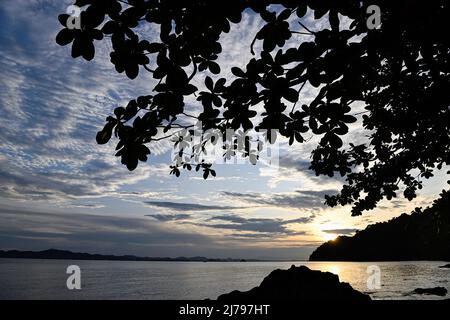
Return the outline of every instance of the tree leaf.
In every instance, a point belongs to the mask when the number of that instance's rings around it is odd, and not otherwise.
[[[56,39],[57,44],[61,46],[64,46],[70,43],[74,40],[75,36],[75,32],[72,30],[65,28],[64,28],[57,34]]]
[[[211,92],[214,91],[214,84],[212,79],[210,78],[212,77],[207,76],[205,79],[205,84],[206,86]]]
[[[215,62],[214,61],[210,61],[208,64],[209,70],[214,74],[219,74],[221,70],[219,65]]]
[[[241,78],[245,78],[246,76],[244,72],[240,68],[236,67],[232,67],[231,70],[232,73],[237,77]]]

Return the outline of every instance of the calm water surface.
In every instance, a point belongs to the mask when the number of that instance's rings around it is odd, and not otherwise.
[[[349,282],[355,289],[369,294],[373,299],[438,299],[442,297],[414,295],[410,293],[417,287],[428,287],[443,286],[450,292],[450,269],[438,268],[445,262],[373,262],[369,263],[355,262],[214,262],[149,262],[103,261],[43,260],[20,259],[0,259],[0,299],[203,299],[208,298],[215,299],[218,295],[235,290],[248,290],[257,285],[273,270],[278,268],[286,269],[293,265],[305,265],[312,269],[331,272],[337,274],[341,281]],[[81,290],[68,290],[66,286],[66,268],[70,265],[78,265],[81,269]],[[367,290],[367,267],[371,265],[379,265],[381,272],[381,290]]]

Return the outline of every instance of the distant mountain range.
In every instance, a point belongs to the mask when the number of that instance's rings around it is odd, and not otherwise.
[[[34,259],[51,259],[74,260],[99,260],[122,261],[181,261],[204,262],[242,262],[259,261],[261,260],[247,259],[234,259],[230,258],[222,259],[218,259],[202,257],[178,257],[174,258],[166,257],[140,257],[132,255],[126,255],[120,256],[82,253],[53,249],[35,252],[36,251],[20,251],[16,250],[4,251],[0,250],[0,258],[11,258]]]
[[[369,225],[365,230],[359,231],[352,237],[341,236],[334,240],[324,243],[311,254],[310,261],[385,261],[418,260],[437,260],[450,261],[450,191],[443,191],[440,198],[434,201],[431,206],[423,210],[417,208],[409,215],[405,214],[386,222]]]

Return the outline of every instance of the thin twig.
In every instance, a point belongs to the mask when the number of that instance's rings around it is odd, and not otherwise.
[[[306,80],[305,80],[300,88],[299,87],[298,94],[300,94],[301,90],[302,90],[306,83]],[[293,113],[293,112],[298,101],[298,99],[294,104],[292,108],[291,113]]]
[[[255,55],[254,49],[253,48],[256,41],[256,34],[252,42],[250,47],[251,49],[250,51],[252,55]]]
[[[312,36],[313,34],[305,32],[291,31],[292,34],[296,34],[307,35]]]
[[[144,68],[148,71],[152,73],[156,72],[148,67],[146,66],[148,65],[143,65]]]
[[[182,112],[182,114],[188,117],[194,118],[195,119],[199,119],[197,117],[190,115],[184,112]]]
[[[188,79],[188,82],[190,82],[193,78],[197,72],[197,64],[194,60],[194,57],[191,57],[193,65],[193,69],[194,68],[192,73]]]
[[[301,22],[299,21],[298,23],[311,34],[313,35],[316,33],[312,31],[308,28]]]

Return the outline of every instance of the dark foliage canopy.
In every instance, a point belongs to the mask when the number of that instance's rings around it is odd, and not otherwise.
[[[80,29],[67,29],[68,15],[60,15],[59,19],[64,28],[58,34],[56,40],[59,45],[72,45],[72,56],[92,60],[95,55],[95,42],[104,39],[112,41],[111,62],[117,71],[134,80],[140,72],[150,72],[158,82],[149,95],[135,98],[124,107],[117,107],[97,136],[97,143],[106,144],[114,134],[118,139],[117,154],[129,170],[134,170],[140,161],[147,161],[152,142],[161,139],[160,130],[166,133],[190,128],[185,119],[201,119],[203,129],[242,129],[246,130],[275,129],[292,144],[305,142],[305,134],[321,137],[311,156],[311,169],[318,175],[341,175],[347,181],[339,194],[325,197],[329,206],[353,204],[352,214],[357,215],[374,208],[381,199],[396,197],[401,187],[405,197],[411,201],[422,186],[422,178],[431,178],[434,168],[441,169],[450,163],[450,113],[449,109],[450,67],[449,37],[445,31],[450,17],[448,1],[388,0],[287,0],[275,2],[262,0],[193,1],[120,0],[77,0],[74,4],[82,8]],[[245,9],[263,18],[264,24],[248,47],[254,55],[244,69],[232,67],[233,79],[220,78],[221,68],[217,61],[223,49],[219,38],[241,20]],[[356,102],[365,105],[362,124],[369,132],[368,143],[344,145],[341,137],[348,133],[348,124],[357,121],[353,108]],[[171,165],[172,174],[179,176],[181,170],[202,169],[205,177],[216,174],[210,163],[197,162],[193,161]],[[381,10],[381,26],[372,30],[367,27],[368,5],[377,5]],[[159,39],[142,39],[136,28],[148,22],[159,29]],[[315,20],[328,20],[330,26],[313,31],[301,21],[311,11]],[[316,88],[316,95],[310,103],[299,102],[299,94],[306,84]],[[193,94],[203,111],[192,114],[186,109],[185,98]],[[196,76],[204,80],[205,88],[198,88],[191,83]],[[302,36],[296,47],[284,48],[286,42]],[[265,111],[257,118],[256,105],[262,105]],[[262,50],[254,51],[255,43],[262,43]],[[246,146],[244,156],[250,156],[250,146]],[[199,147],[200,152],[208,141],[206,137]]]

